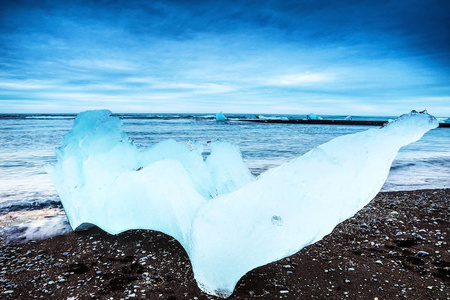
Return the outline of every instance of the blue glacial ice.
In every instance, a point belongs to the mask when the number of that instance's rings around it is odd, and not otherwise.
[[[48,169],[59,194],[71,226],[76,229],[86,224],[95,224],[107,232],[115,234],[131,229],[148,229],[160,231],[176,238],[185,249],[192,263],[195,278],[200,288],[207,293],[223,297],[231,295],[238,280],[250,270],[293,254],[328,235],[338,223],[352,216],[372,199],[380,190],[388,175],[391,164],[400,148],[419,139],[429,130],[438,126],[437,120],[426,113],[411,112],[382,127],[336,138],[285,164],[268,171],[254,179],[245,165],[237,146],[224,142],[210,143],[211,153],[205,160],[202,156],[203,146],[196,143],[181,143],[169,140],[145,149],[137,148],[120,129],[122,121],[106,110],[80,113],[74,123],[73,129],[63,137],[63,145],[56,150],[58,162]]]
[[[227,117],[221,112],[220,112],[216,114],[216,121],[226,121],[227,119]]]
[[[307,115],[307,119],[310,120],[322,120],[323,118],[312,113],[311,113]]]

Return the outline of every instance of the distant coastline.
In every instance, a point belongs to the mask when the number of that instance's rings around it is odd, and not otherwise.
[[[291,120],[273,119],[246,119],[241,121],[249,122],[268,123],[275,123],[298,124],[322,125],[351,125],[374,126],[381,126],[386,123],[386,121],[368,120],[336,120],[332,119],[312,120],[295,119]],[[439,127],[450,128],[450,123],[439,123]]]

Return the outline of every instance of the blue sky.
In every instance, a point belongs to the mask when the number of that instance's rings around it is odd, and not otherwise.
[[[414,110],[426,109],[437,116],[450,116],[450,2],[446,0],[436,1],[350,1],[133,1],[25,1],[11,0],[0,3],[0,113],[31,112],[79,112],[84,110],[106,108],[116,112],[199,112],[301,114],[307,113],[330,114],[395,115]]]

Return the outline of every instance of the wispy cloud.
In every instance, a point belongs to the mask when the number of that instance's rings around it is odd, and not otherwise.
[[[37,80],[9,80],[5,81],[0,81],[0,89],[21,90],[23,91],[28,90],[41,90],[50,88],[55,86],[55,83],[53,82]]]
[[[67,65],[72,67],[79,68],[87,70],[101,71],[105,72],[106,71],[124,71],[133,72],[138,70],[138,66],[135,64],[128,61],[121,60],[105,59],[102,58],[101,55],[99,55],[89,59],[88,58],[74,59],[67,62]]]
[[[305,73],[301,74],[291,74],[279,76],[268,79],[266,83],[267,85],[282,86],[305,86],[313,84],[333,81],[333,76],[325,73]]]

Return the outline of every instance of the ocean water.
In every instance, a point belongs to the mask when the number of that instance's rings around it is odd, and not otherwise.
[[[45,238],[56,234],[70,231],[56,191],[44,167],[55,162],[54,148],[59,147],[63,135],[71,129],[75,115],[60,114],[62,115],[0,115],[0,234],[9,240],[24,240]],[[258,175],[267,170],[303,154],[315,147],[338,136],[366,130],[372,127],[362,126],[278,124],[244,122],[239,120],[255,118],[255,115],[228,115],[230,122],[216,122],[215,115],[197,114],[193,115],[179,114],[122,114],[123,124],[122,128],[139,147],[146,147],[170,138],[182,142],[195,141],[206,144],[210,141],[223,140],[236,144],[240,147],[244,160],[254,175]],[[429,132],[419,141],[401,149],[392,166],[389,177],[382,190],[388,191],[441,188],[448,188],[450,184],[450,128],[438,128]],[[387,120],[395,117],[371,117],[353,116],[354,120]],[[346,116],[325,116],[325,118],[345,119]],[[306,117],[299,115],[286,115],[289,119]]]

